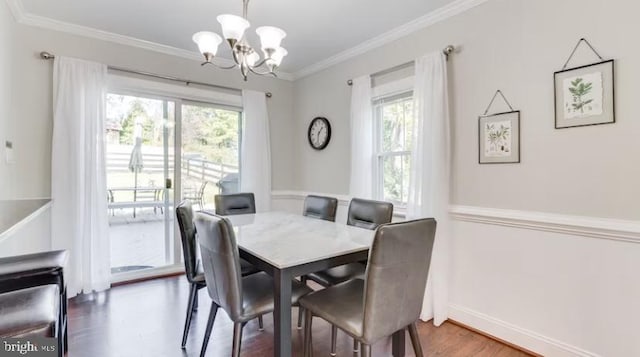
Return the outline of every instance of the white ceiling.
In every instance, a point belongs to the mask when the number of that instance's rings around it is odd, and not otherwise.
[[[254,31],[257,26],[270,25],[283,28],[288,34],[282,45],[290,52],[280,69],[293,73],[340,53],[453,2],[453,0],[252,0],[249,5],[249,20],[252,26],[249,39],[254,45],[259,43]],[[197,51],[197,46],[190,40],[193,33],[203,29],[221,33],[219,25],[215,19],[218,14],[227,13],[242,15],[242,0],[21,0],[26,13],[140,39],[191,51]],[[219,53],[223,57],[229,57],[229,50]]]

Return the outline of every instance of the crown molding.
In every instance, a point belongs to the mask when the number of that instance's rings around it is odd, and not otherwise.
[[[57,20],[42,16],[32,14],[27,12],[22,5],[21,0],[6,0],[7,3],[16,21],[17,22],[24,25],[37,27],[105,41],[142,49],[164,54],[197,61],[202,63],[202,55],[199,53],[153,42],[84,26]],[[294,78],[291,73],[283,72],[279,72],[277,78],[284,80],[292,81]],[[232,60],[223,58],[217,58],[217,63],[223,66],[230,66],[235,64]]]
[[[457,15],[484,3],[490,0],[458,0],[433,11],[419,18],[391,30],[383,34],[368,40],[354,47],[311,65],[298,71],[293,74],[294,79],[302,78],[318,72],[382,46],[417,31],[428,27]]]
[[[278,78],[284,80],[291,81],[308,76],[387,44],[412,33],[448,19],[484,3],[490,0],[457,0],[451,3],[376,37],[366,41],[359,45],[320,61],[294,73],[278,72]],[[111,42],[165,54],[198,61],[203,61],[199,53],[128,36],[70,23],[28,13],[22,5],[21,0],[5,0],[17,22],[22,24]],[[219,57],[220,65],[234,65],[233,61]]]
[[[6,3],[10,10],[16,22],[21,23],[22,19],[24,15],[24,9],[20,0],[6,0]]]

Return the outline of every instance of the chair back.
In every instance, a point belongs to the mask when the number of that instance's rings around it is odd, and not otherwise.
[[[303,213],[304,216],[335,222],[338,200],[332,197],[317,196],[313,195],[310,195],[305,198]]]
[[[194,279],[198,272],[197,263],[198,256],[195,226],[193,222],[194,216],[192,206],[186,199],[185,201],[180,202],[176,208],[176,214],[181,238],[186,275],[189,282],[193,283]]]
[[[221,194],[215,196],[215,213],[218,215],[230,215],[249,214],[256,213],[255,197],[253,193],[237,193],[233,194]]]
[[[383,225],[377,229],[369,256],[365,279],[363,335],[364,340],[372,343],[383,337],[388,336],[416,321],[419,317],[421,311],[430,265],[436,229],[436,221],[431,218]]]
[[[201,200],[204,196],[204,193],[207,185],[208,185],[209,182],[208,181],[204,181],[201,185],[198,192],[198,196]]]
[[[207,288],[210,298],[226,312],[232,320],[236,321],[242,314],[242,296],[241,269],[239,261],[239,254],[236,240],[232,225],[226,218],[202,212],[197,212],[195,220]]]
[[[389,223],[392,221],[393,209],[393,204],[388,202],[361,199],[357,198],[353,198],[350,203],[348,211],[347,225],[349,225],[372,230],[375,230],[379,225]]]

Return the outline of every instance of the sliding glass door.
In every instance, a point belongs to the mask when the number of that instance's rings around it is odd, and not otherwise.
[[[178,272],[182,269],[181,244],[175,221],[174,207],[182,200],[189,200],[196,210],[214,208],[214,196],[219,193],[237,192],[239,183],[239,168],[241,128],[241,108],[223,106],[174,98],[158,97],[127,92],[121,93],[113,92],[107,96],[106,148],[108,207],[112,281],[118,282]]]
[[[111,270],[115,280],[127,280],[126,276],[134,276],[141,271],[170,266],[176,264],[176,256],[174,240],[173,196],[175,126],[176,102],[172,100],[152,98],[140,96],[111,93],[107,96],[106,147],[106,161],[109,226],[109,233],[111,244]]]
[[[239,179],[239,165],[241,118],[241,111],[237,108],[216,106],[211,104],[194,102],[183,102],[181,109],[181,149],[182,154],[181,167],[181,198],[191,201],[195,209],[214,209],[214,195],[220,193],[233,193],[238,191]]]

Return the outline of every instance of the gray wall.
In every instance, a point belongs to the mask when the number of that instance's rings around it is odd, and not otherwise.
[[[15,24],[11,14],[5,2],[1,2],[0,5],[0,198],[6,197],[12,188],[12,183],[8,165],[6,165],[4,148],[11,129],[10,122],[10,118],[11,114],[10,107],[12,97],[11,92],[12,62],[13,58],[10,54],[13,47],[13,39]]]
[[[1,24],[13,28],[12,43],[6,40],[4,28],[0,37],[0,46],[14,52],[12,56],[2,56],[1,62],[8,57],[13,59],[12,65],[0,62],[0,74],[9,71],[14,74],[10,85],[12,97],[9,115],[5,115],[8,107],[4,105],[0,108],[2,128],[7,125],[13,128],[10,132],[16,149],[16,163],[9,172],[1,165],[3,180],[13,180],[13,187],[9,190],[0,192],[4,198],[27,197],[41,197],[50,195],[52,116],[52,61],[43,61],[38,56],[39,52],[45,50],[55,54],[92,60],[111,65],[205,82],[237,88],[246,88],[272,92],[273,96],[268,102],[271,125],[272,145],[272,180],[274,189],[287,189],[293,185],[293,151],[291,135],[292,91],[293,86],[291,82],[276,79],[253,77],[245,84],[236,71],[220,71],[202,67],[195,61],[93,39],[21,25],[10,25],[13,21],[8,14]],[[6,87],[7,83],[4,79],[0,91],[0,103],[6,103],[9,97]],[[1,9],[5,12],[5,5],[2,1]]]
[[[459,46],[459,52],[452,56],[449,63],[452,107],[453,139],[453,204],[516,209],[627,219],[640,219],[640,168],[637,157],[640,152],[640,122],[637,118],[634,101],[636,82],[640,75],[640,49],[629,41],[629,34],[638,33],[639,27],[636,16],[640,8],[638,2],[619,0],[568,0],[560,1],[492,0],[471,10],[311,76],[296,81],[294,85],[296,156],[296,190],[347,194],[349,179],[349,112],[350,88],[344,83],[347,79],[389,68],[450,44]],[[588,38],[604,56],[616,59],[617,124],[560,130],[554,130],[553,72],[560,69],[577,40],[582,37]],[[483,112],[496,89],[502,89],[514,106],[522,111],[522,163],[515,165],[477,165],[477,116]],[[313,151],[305,141],[308,122],[317,115],[327,116],[333,125],[332,140],[325,151]],[[576,64],[593,61],[594,56],[584,49],[578,52]]]

